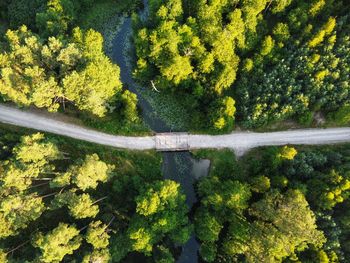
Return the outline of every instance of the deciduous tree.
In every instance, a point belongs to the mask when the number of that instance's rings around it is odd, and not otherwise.
[[[103,52],[103,40],[101,34],[92,30],[84,31],[75,28],[72,40],[64,41],[51,36],[48,40],[43,39],[29,31],[26,27],[22,26],[16,31],[9,30],[6,34],[6,49],[0,56],[0,92],[6,100],[11,100],[20,105],[27,106],[33,104],[38,107],[44,107],[56,112],[60,105],[70,102],[81,110],[88,111],[98,116],[102,116],[107,112],[106,103],[112,101],[113,97],[121,92],[121,83],[119,79],[119,68],[110,62]]]
[[[101,221],[95,221],[91,223],[90,222],[86,235],[86,241],[92,245],[95,249],[102,249],[106,248],[109,244],[109,235],[107,232],[107,225],[103,225]]]
[[[32,242],[33,246],[37,247],[41,250],[41,254],[39,258],[42,262],[48,263],[55,262],[61,262],[66,255],[70,255],[81,246],[82,238],[79,234],[79,231],[73,226],[64,223],[60,223],[57,227],[48,233],[44,235],[43,233],[38,233],[34,238]]]

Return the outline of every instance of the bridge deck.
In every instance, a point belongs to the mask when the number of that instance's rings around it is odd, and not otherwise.
[[[187,133],[160,133],[155,136],[156,148],[157,151],[188,151],[189,149],[189,134]]]

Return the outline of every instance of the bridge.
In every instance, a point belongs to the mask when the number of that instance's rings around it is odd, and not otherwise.
[[[187,133],[160,133],[155,135],[155,147],[157,151],[188,151],[190,150],[189,139],[189,134]]]

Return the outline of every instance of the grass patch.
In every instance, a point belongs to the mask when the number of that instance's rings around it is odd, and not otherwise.
[[[134,123],[123,123],[123,120],[117,120],[121,118],[116,114],[112,114],[100,119],[96,118],[82,117],[81,119],[86,126],[103,131],[107,133],[113,134],[141,136],[145,135],[149,135],[152,133],[143,121],[138,122]]]

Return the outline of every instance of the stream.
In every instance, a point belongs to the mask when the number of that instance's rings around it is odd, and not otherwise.
[[[143,96],[141,90],[142,88],[133,80],[132,73],[132,67],[128,60],[128,54],[130,43],[130,39],[132,31],[132,22],[130,17],[126,17],[124,20],[119,29],[118,33],[113,41],[112,60],[120,67],[121,71],[120,75],[122,83],[127,86],[127,88],[138,96],[138,100],[139,106],[142,110],[142,116],[144,120],[154,132],[158,133],[163,132],[171,132],[171,130],[167,124],[157,116],[154,113],[154,111],[151,106]],[[183,191],[186,196],[186,202],[190,210],[197,201],[194,185],[196,180],[208,174],[210,164],[210,160],[194,160],[189,152],[163,152],[163,165],[162,169],[165,179],[170,179],[180,183]],[[194,263],[198,262],[198,253],[199,245],[193,234],[189,241],[184,246],[183,244],[181,254],[177,261],[179,263]],[[144,9],[139,15],[145,19],[148,17],[148,0],[144,0]]]

